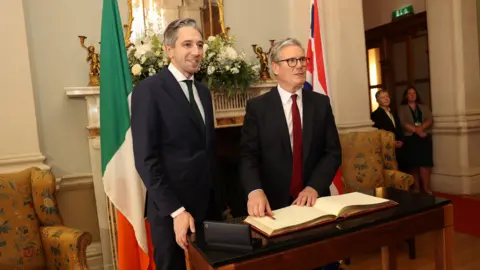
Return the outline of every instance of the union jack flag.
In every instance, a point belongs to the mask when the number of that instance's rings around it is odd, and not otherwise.
[[[307,78],[304,87],[307,90],[312,90],[328,96],[329,94],[327,75],[325,61],[325,54],[320,22],[318,8],[317,0],[312,0],[311,11],[311,15],[310,36],[308,41],[307,56],[311,59],[307,67]],[[339,169],[336,174],[330,187],[331,195],[343,194],[343,185],[342,181],[341,170]]]

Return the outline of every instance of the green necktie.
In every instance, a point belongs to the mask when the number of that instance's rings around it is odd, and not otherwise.
[[[191,80],[183,80],[185,81],[182,81],[186,83],[188,88],[190,105],[196,116],[198,121],[199,121],[203,126],[204,122],[197,104],[194,97],[193,92],[193,81]]]

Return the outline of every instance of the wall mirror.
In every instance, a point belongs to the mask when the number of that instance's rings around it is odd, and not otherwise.
[[[161,36],[168,23],[178,18],[182,18],[189,17],[195,19],[201,25],[205,38],[212,35],[227,34],[228,30],[224,24],[224,0],[127,0],[128,6],[128,20],[124,26],[126,31],[125,40],[127,44],[133,43],[137,40],[145,35],[147,31],[153,31]]]

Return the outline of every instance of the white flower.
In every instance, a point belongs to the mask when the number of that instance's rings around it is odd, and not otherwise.
[[[211,42],[215,41],[216,38],[213,36],[209,36],[208,39],[209,42]]]
[[[227,59],[231,60],[235,60],[237,57],[238,56],[236,50],[229,46],[227,47],[222,48],[222,50],[219,56],[221,60]]]
[[[225,65],[225,70],[228,70],[226,71],[230,70],[230,66],[228,64],[226,67]]]
[[[149,29],[147,30],[146,31],[146,35],[147,37],[151,37],[155,35],[154,31],[153,31]]]
[[[235,67],[230,70],[232,74],[238,74],[239,73],[239,69]]]
[[[136,46],[136,51],[134,55],[137,59],[141,59],[142,56],[146,53],[151,50],[151,45],[148,43],[145,44],[141,45],[140,44],[137,48]]]
[[[142,66],[140,64],[136,64],[132,67],[131,71],[134,76],[137,76],[141,75],[142,70]]]
[[[207,70],[207,74],[210,75],[214,73],[215,71],[215,67],[211,66],[208,66]]]
[[[142,55],[140,60],[141,64],[144,64],[146,62],[147,58],[144,54],[143,57]]]
[[[204,44],[203,47],[203,51],[205,55],[209,47],[208,44]]]
[[[237,52],[231,47],[226,47],[226,49],[227,57],[232,60],[236,59],[237,57]]]

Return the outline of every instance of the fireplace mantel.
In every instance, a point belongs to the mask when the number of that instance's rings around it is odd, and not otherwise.
[[[100,97],[100,90],[98,86],[93,87],[66,87],[65,90],[67,96],[71,98],[85,98],[87,105],[87,109],[88,123],[87,128],[89,131],[90,136],[94,137],[99,136],[100,120],[99,110],[100,102],[99,103]]]
[[[253,86],[244,94],[240,92],[229,98],[225,95],[220,93],[212,92],[212,99],[214,108],[215,122],[215,128],[220,128],[241,126],[243,123],[243,118],[245,111],[246,101],[249,99],[269,91],[273,87],[277,85],[276,81],[273,80],[260,83]],[[87,105],[88,126],[87,126],[90,136],[96,137],[100,135],[100,113],[99,108],[100,90],[98,86],[94,87],[66,87],[65,89],[66,95],[72,98],[85,98]]]
[[[100,245],[102,257],[102,263],[105,269],[115,269],[114,264],[115,253],[113,250],[114,244],[113,233],[110,227],[111,219],[109,213],[111,209],[107,203],[107,198],[105,194],[102,179],[100,144],[100,118],[99,111],[100,101],[99,103],[100,95],[99,87],[85,87],[66,87],[64,88],[66,95],[70,98],[81,99],[85,99],[87,108],[87,113],[88,121],[87,128],[89,132],[89,144],[90,162],[92,170],[95,199],[100,236]]]

